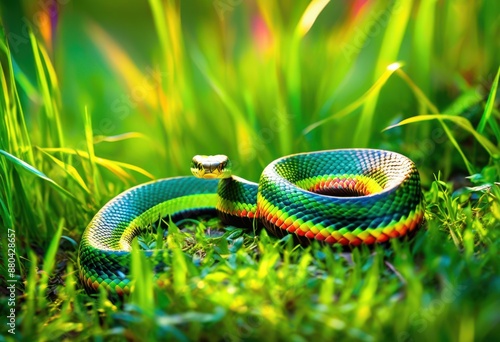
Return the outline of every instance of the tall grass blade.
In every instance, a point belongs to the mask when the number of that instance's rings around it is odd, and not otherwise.
[[[115,142],[127,140],[132,139],[141,139],[150,140],[148,136],[142,133],[138,132],[129,132],[121,134],[112,136],[106,136],[100,135],[94,136],[94,144],[96,144],[102,142]]]
[[[302,90],[301,92],[302,82],[301,67],[299,58],[301,54],[301,40],[311,28],[317,18],[329,2],[329,0],[312,0],[309,4],[302,15],[296,27],[292,38],[289,44],[287,56],[283,62],[286,67],[286,73],[285,77],[286,81],[288,101],[292,113],[295,125],[299,127],[303,127],[302,102]],[[288,132],[293,132],[293,127],[290,123],[290,119],[284,121],[286,127],[280,133],[281,153],[286,154],[290,153],[291,141],[291,136]]]
[[[461,94],[458,98],[457,98],[448,106],[441,112],[452,115],[459,115],[464,112],[471,107],[479,103],[483,99],[477,89],[471,89]]]
[[[132,179],[131,175],[123,169],[128,169],[134,171],[143,175],[151,179],[155,179],[155,176],[143,169],[137,166],[127,163],[121,162],[99,157],[94,157],[95,164],[106,168],[112,172],[122,180]],[[48,152],[59,152],[67,154],[76,155],[82,158],[90,159],[89,153],[85,151],[68,148],[39,148],[43,151]]]
[[[469,133],[476,138],[476,139],[485,149],[492,157],[497,157],[500,153],[500,149],[482,135],[477,132],[473,127],[469,120],[463,117],[456,116],[452,115],[440,114],[428,114],[424,115],[421,115],[403,120],[395,125],[391,125],[383,130],[393,129],[392,128],[412,123],[433,120],[445,120],[450,121],[456,124],[461,127]]]
[[[186,292],[187,287],[188,277],[188,266],[182,248],[183,239],[184,239],[183,235],[176,224],[170,219],[169,224],[167,240],[167,245],[172,254],[172,270],[173,290],[177,293],[186,293],[185,301],[190,302],[191,300],[190,295]]]
[[[37,314],[37,281],[36,283],[37,275],[37,266],[38,262],[36,254],[30,249],[28,254],[29,260],[29,270],[27,276],[28,280],[26,286],[26,302],[22,314],[23,320],[22,325],[24,332],[27,336],[33,336],[35,333],[34,320],[36,320]]]
[[[54,236],[52,238],[49,246],[44,256],[43,269],[47,278],[51,274],[55,265],[56,255],[58,250],[61,237],[65,222],[64,218],[61,218]]]
[[[32,149],[26,147],[31,146],[30,139],[26,125],[25,117],[20,102],[15,80],[17,75],[13,72],[15,63],[10,54],[7,46],[4,43],[1,48],[3,53],[7,54],[7,68],[0,68],[0,81],[3,92],[3,98],[2,109],[5,114],[0,126],[0,133],[5,134],[6,139],[0,139],[0,149],[3,149],[17,152],[30,163],[34,164]]]
[[[398,55],[411,13],[413,2],[412,0],[396,0],[392,6],[392,14],[387,24],[382,44],[375,68],[374,77],[377,77],[384,72],[384,68],[388,65],[398,60]],[[352,142],[353,146],[362,147],[368,146],[371,136],[371,130],[373,121],[375,116],[375,112],[378,100],[379,92],[377,91],[364,105]]]
[[[29,35],[33,52],[39,85],[41,91],[44,104],[44,112],[47,119],[46,128],[50,133],[45,135],[45,138],[48,139],[46,145],[63,146],[64,142],[61,122],[57,105],[57,97],[56,92],[51,90],[57,90],[57,83],[54,69],[50,66],[51,63],[43,47],[39,45],[34,33],[30,30]],[[49,74],[49,78],[48,79],[45,70],[48,70]],[[53,125],[49,125],[47,124],[53,121]]]
[[[56,255],[59,248],[60,239],[62,234],[63,229],[65,220],[62,217],[59,222],[58,227],[54,235],[44,256],[41,277],[39,286],[37,290],[38,308],[45,308],[47,304],[46,299],[46,291],[48,286],[49,278],[51,275],[55,265],[56,259]]]
[[[434,0],[424,0],[419,2],[414,26],[412,44],[413,42],[412,53],[412,63],[418,71],[413,75],[416,82],[423,91],[425,93],[430,94],[430,82],[432,54],[434,50],[433,44],[434,40],[435,9],[438,3]],[[425,112],[425,108],[420,108],[420,113]]]
[[[12,70],[16,80],[20,86],[24,91],[30,99],[34,101],[39,100],[39,94],[35,87],[29,78],[23,70],[19,66],[16,62],[14,58],[11,59],[12,66]],[[21,106],[18,107],[21,109]]]
[[[195,64],[203,74],[209,84],[218,96],[228,111],[228,113],[234,118],[238,140],[238,146],[254,146],[255,142],[252,134],[252,130],[244,113],[230,96],[224,89],[221,82],[217,80],[215,76],[209,68],[206,60],[201,52],[194,48],[192,52],[192,57]],[[248,151],[241,147],[239,151],[242,158],[243,159],[249,158]]]
[[[90,166],[90,173],[92,176],[92,183],[89,185],[93,188],[92,191],[96,198],[96,202],[99,203],[100,197],[99,176],[99,172],[96,166],[96,158],[94,148],[93,132],[92,123],[92,119],[87,107],[85,107],[84,118],[85,140],[86,142],[87,154]]]
[[[85,182],[78,172],[78,171],[75,167],[60,160],[45,151],[41,149],[39,150],[65,172],[69,177],[75,181],[77,185],[81,187],[86,193],[90,194],[90,191]]]
[[[500,132],[498,128],[498,123],[494,121],[494,118],[492,118],[492,113],[496,97],[500,73],[500,67],[499,67],[492,85],[485,107],[483,114],[477,128],[478,133],[482,134],[486,126],[486,123],[489,122],[491,126],[494,130],[496,135],[497,141],[500,142]]]
[[[225,90],[221,82],[217,80],[213,73],[210,69],[206,60],[201,52],[197,49],[193,49],[192,53],[192,57],[196,65],[205,77],[209,84],[227,108],[229,113],[239,122],[245,123],[245,127],[247,125],[244,113],[240,109],[238,106]]]
[[[319,15],[330,1],[331,0],[312,0],[309,4],[302,16],[296,28],[295,34],[299,38],[304,37],[310,29],[316,20]]]
[[[2,226],[6,228],[12,228],[13,226],[13,220],[7,203],[0,197],[0,209],[2,224],[3,222]]]
[[[398,70],[397,72],[400,77],[407,83],[410,88],[414,93],[422,107],[423,108],[427,108],[434,113],[439,113],[438,109],[427,97],[423,92],[412,80],[403,70]],[[436,118],[440,123],[449,139],[452,144],[459,153],[464,161],[466,165],[468,172],[471,174],[475,173],[474,167],[469,161],[465,154],[447,125],[440,117],[440,114]]]
[[[59,185],[54,181],[39,170],[20,159],[3,150],[0,150],[0,154],[4,156],[8,160],[15,165],[26,171],[31,174],[47,182],[52,185],[55,189],[66,196],[70,197],[76,200],[73,194],[68,191]]]
[[[169,25],[166,21],[166,12],[162,1],[158,0],[149,0],[149,2],[153,16],[156,31],[159,37],[159,40],[163,57],[166,62],[169,58],[169,33],[168,29]],[[168,0],[165,2],[172,3],[172,0]]]
[[[146,78],[144,74],[139,70],[136,64],[130,57],[130,54],[123,50],[110,36],[106,31],[96,24],[89,21],[87,25],[87,29],[90,35],[102,52],[104,57],[106,58],[110,66],[118,76],[122,78],[130,91],[137,89],[143,85]],[[141,101],[143,101],[154,108],[158,105],[157,97],[154,92],[148,91],[141,91]]]
[[[328,122],[336,119],[340,119],[351,113],[355,110],[360,107],[365,103],[372,97],[376,95],[384,85],[394,72],[404,65],[400,63],[394,63],[387,67],[385,71],[364,94],[359,97],[358,99],[339,111],[326,118],[312,124],[308,126],[303,130],[302,134],[305,135],[311,132],[311,131]]]
[[[131,295],[132,302],[139,306],[147,316],[153,315],[155,306],[153,293],[154,289],[153,283],[154,279],[151,262],[149,261],[144,252],[139,246],[136,238],[132,241],[131,264],[131,276],[133,280],[133,283]]]

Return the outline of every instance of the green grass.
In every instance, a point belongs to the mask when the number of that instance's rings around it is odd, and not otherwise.
[[[150,0],[147,4],[59,2],[59,15],[50,25],[48,10],[33,0],[0,7],[0,83],[0,242],[0,341],[106,340],[127,341],[178,340],[182,341],[305,340],[488,341],[500,338],[500,222],[500,113],[498,109],[499,31],[495,1],[380,1],[352,2],[304,1],[289,2],[216,0],[207,2]],[[266,163],[289,153],[347,147],[385,148],[405,154],[417,162],[427,203],[425,228],[411,241],[395,241],[385,248],[360,248],[348,253],[314,244],[306,248],[256,232],[222,226],[217,219],[201,218],[169,225],[167,237],[151,228],[133,243],[132,274],[136,280],[132,294],[124,302],[112,302],[104,293],[89,298],[78,282],[76,256],[81,233],[94,214],[111,198],[131,186],[152,179],[188,174],[192,155],[225,153],[231,157],[237,174],[255,181]],[[161,288],[152,278],[153,267],[139,250],[162,245],[169,251],[161,254],[165,271],[160,278]],[[16,335],[8,334],[7,317],[10,313],[8,280],[15,280]],[[9,236],[15,230],[15,255],[9,252]]]

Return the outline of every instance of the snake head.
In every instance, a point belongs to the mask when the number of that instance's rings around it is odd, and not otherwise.
[[[192,158],[191,167],[191,171],[193,175],[199,178],[209,179],[220,178],[227,178],[231,176],[231,163],[228,157],[224,155],[197,155]]]

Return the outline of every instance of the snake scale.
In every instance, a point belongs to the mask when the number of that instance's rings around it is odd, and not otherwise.
[[[79,278],[88,292],[97,292],[101,286],[111,292],[122,295],[130,292],[129,266],[132,240],[139,235],[144,227],[164,217],[180,218],[207,212],[218,213],[224,223],[249,227],[256,221],[272,234],[279,237],[291,233],[302,245],[314,240],[333,245],[354,246],[365,244],[383,243],[392,238],[402,237],[416,230],[423,221],[425,205],[418,172],[414,163],[403,155],[389,151],[370,149],[342,149],[294,154],[273,161],[263,171],[258,184],[230,175],[230,165],[225,156],[193,157],[192,171],[200,177],[221,179],[203,179],[195,177],[176,177],[149,182],[127,190],[110,201],[96,214],[84,231],[79,247],[78,258]],[[144,251],[148,255],[153,255],[153,251]]]

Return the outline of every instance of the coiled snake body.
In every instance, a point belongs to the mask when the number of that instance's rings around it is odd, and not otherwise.
[[[251,226],[255,219],[276,237],[292,233],[301,244],[315,240],[334,245],[353,246],[386,242],[390,239],[404,236],[418,228],[423,220],[425,206],[418,172],[413,162],[404,156],[390,151],[366,149],[345,149],[296,154],[277,159],[265,168],[258,184],[230,175],[229,163],[225,156],[203,157],[198,156],[193,159],[192,170],[199,176],[206,178],[218,177],[223,179],[203,179],[192,177],[176,177],[146,183],[127,190],[110,201],[96,214],[83,233],[78,254],[79,276],[88,292],[96,292],[101,286],[120,295],[130,292],[129,264],[132,239],[141,233],[141,229],[162,217],[176,217],[216,210],[223,221],[230,224]]]

